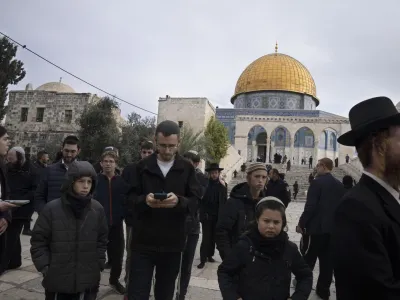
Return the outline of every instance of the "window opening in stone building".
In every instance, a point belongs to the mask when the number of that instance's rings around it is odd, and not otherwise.
[[[21,116],[20,121],[23,122],[27,122],[28,118],[28,108],[24,107],[22,108],[21,109]]]
[[[36,122],[43,122],[44,116],[44,112],[45,108],[37,108],[36,118]]]
[[[66,123],[70,124],[72,121],[72,110],[65,110],[65,123]]]
[[[183,127],[183,121],[178,121],[178,125],[180,129],[181,128]]]

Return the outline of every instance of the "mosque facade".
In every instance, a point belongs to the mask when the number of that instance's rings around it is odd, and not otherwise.
[[[61,82],[48,82],[33,90],[32,84],[27,85],[25,90],[9,91],[9,97],[8,108],[5,123],[15,145],[22,146],[27,154],[36,154],[38,151],[55,147],[59,147],[64,137],[70,135],[77,135],[80,128],[79,123],[79,119],[86,107],[90,104],[98,102],[101,98],[94,94],[86,93],[78,93],[70,86]],[[116,121],[122,124],[123,119],[120,115],[120,111],[118,108],[115,112]]]
[[[266,162],[273,161],[274,154],[286,155],[294,164],[299,164],[303,158],[308,160],[311,155],[314,160],[324,157],[328,157],[334,160],[338,158],[340,164],[345,163],[345,155],[353,156],[354,148],[339,145],[336,138],[351,129],[347,118],[317,109],[320,103],[314,79],[306,67],[291,56],[279,53],[276,48],[275,53],[262,56],[247,66],[238,79],[234,93],[230,100],[233,108],[214,108],[207,98],[174,98],[169,96],[159,99],[158,120],[170,119],[192,127],[196,131],[203,130],[208,119],[213,115],[228,128],[230,143],[244,161],[253,161],[260,159]],[[199,105],[193,105],[193,100]]]

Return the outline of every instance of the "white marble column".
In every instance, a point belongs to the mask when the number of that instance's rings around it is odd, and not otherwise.
[[[253,149],[252,153],[253,151],[252,160],[253,162],[257,161],[257,152],[258,152],[257,150],[256,141],[253,141],[252,144]]]
[[[270,148],[270,138],[267,138],[266,141],[266,157],[265,159],[266,163],[269,163],[269,156],[270,152],[269,154]]]
[[[313,164],[316,165],[316,163],[317,163],[319,159],[318,154],[318,150],[319,140],[317,140],[319,139],[315,140],[314,147]]]

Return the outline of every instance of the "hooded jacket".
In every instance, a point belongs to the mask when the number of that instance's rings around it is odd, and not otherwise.
[[[43,285],[45,289],[51,292],[70,293],[79,293],[98,286],[100,279],[100,273],[104,268],[108,234],[108,227],[104,210],[100,203],[90,197],[95,187],[96,174],[90,163],[83,161],[75,161],[69,167],[67,175],[61,189],[62,194],[61,198],[51,201],[45,205],[35,224],[31,240],[31,255],[36,269],[44,274]],[[73,194],[72,185],[75,180],[85,176],[91,177],[93,181],[92,189],[89,195],[84,197]]]
[[[216,228],[216,243],[222,259],[229,253],[231,248],[238,242],[240,236],[247,230],[248,226],[255,218],[255,207],[258,201],[255,201],[250,194],[250,188],[246,181],[237,185],[231,190],[230,197],[224,207],[220,212]],[[260,195],[260,199],[265,196],[265,191],[262,191]]]
[[[253,229],[240,238],[239,242],[235,245],[230,253],[218,268],[218,280],[221,292],[224,300],[235,300],[240,298],[244,300],[286,300],[289,298],[293,300],[307,300],[312,290],[313,275],[311,270],[299,252],[295,243],[289,241],[286,232],[281,232],[277,237],[268,239],[260,235],[257,229]],[[291,273],[295,275],[297,282],[294,293],[290,296]]]

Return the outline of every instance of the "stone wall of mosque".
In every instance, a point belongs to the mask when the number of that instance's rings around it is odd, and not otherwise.
[[[196,132],[204,130],[210,118],[215,115],[215,109],[207,98],[174,98],[168,96],[164,98],[159,97],[157,124],[165,120],[171,120],[183,126],[189,126]]]
[[[347,119],[330,118],[290,117],[268,117],[241,115],[236,115],[235,147],[246,161],[256,159],[261,150],[263,156],[267,158],[272,157],[276,153],[286,155],[291,158],[295,157],[295,163],[299,163],[302,158],[307,158],[312,155],[315,160],[324,157],[328,157],[332,159],[339,158],[339,164],[344,163],[347,153],[351,156],[354,151],[352,147],[341,146],[337,142],[337,137],[348,131],[350,127]],[[331,145],[326,148],[319,147],[321,136],[325,136],[328,133],[335,134],[334,138],[330,140]],[[263,130],[254,130],[260,135],[262,135],[263,142],[256,138],[252,140],[250,134],[255,127],[261,127]]]
[[[312,97],[308,95],[289,92],[277,91],[276,92],[270,91],[262,91],[260,92],[246,93],[237,96],[234,101],[234,108],[246,108],[265,109],[269,109],[304,110],[312,110],[316,109],[316,104]]]
[[[100,98],[95,95],[87,93],[61,93],[45,91],[31,90],[26,91],[11,91],[9,94],[8,111],[6,117],[5,124],[12,137],[14,144],[24,147],[28,153],[34,154],[45,148],[56,140],[62,140],[66,135],[77,134],[79,127],[78,121],[84,110],[88,104],[99,100]]]

